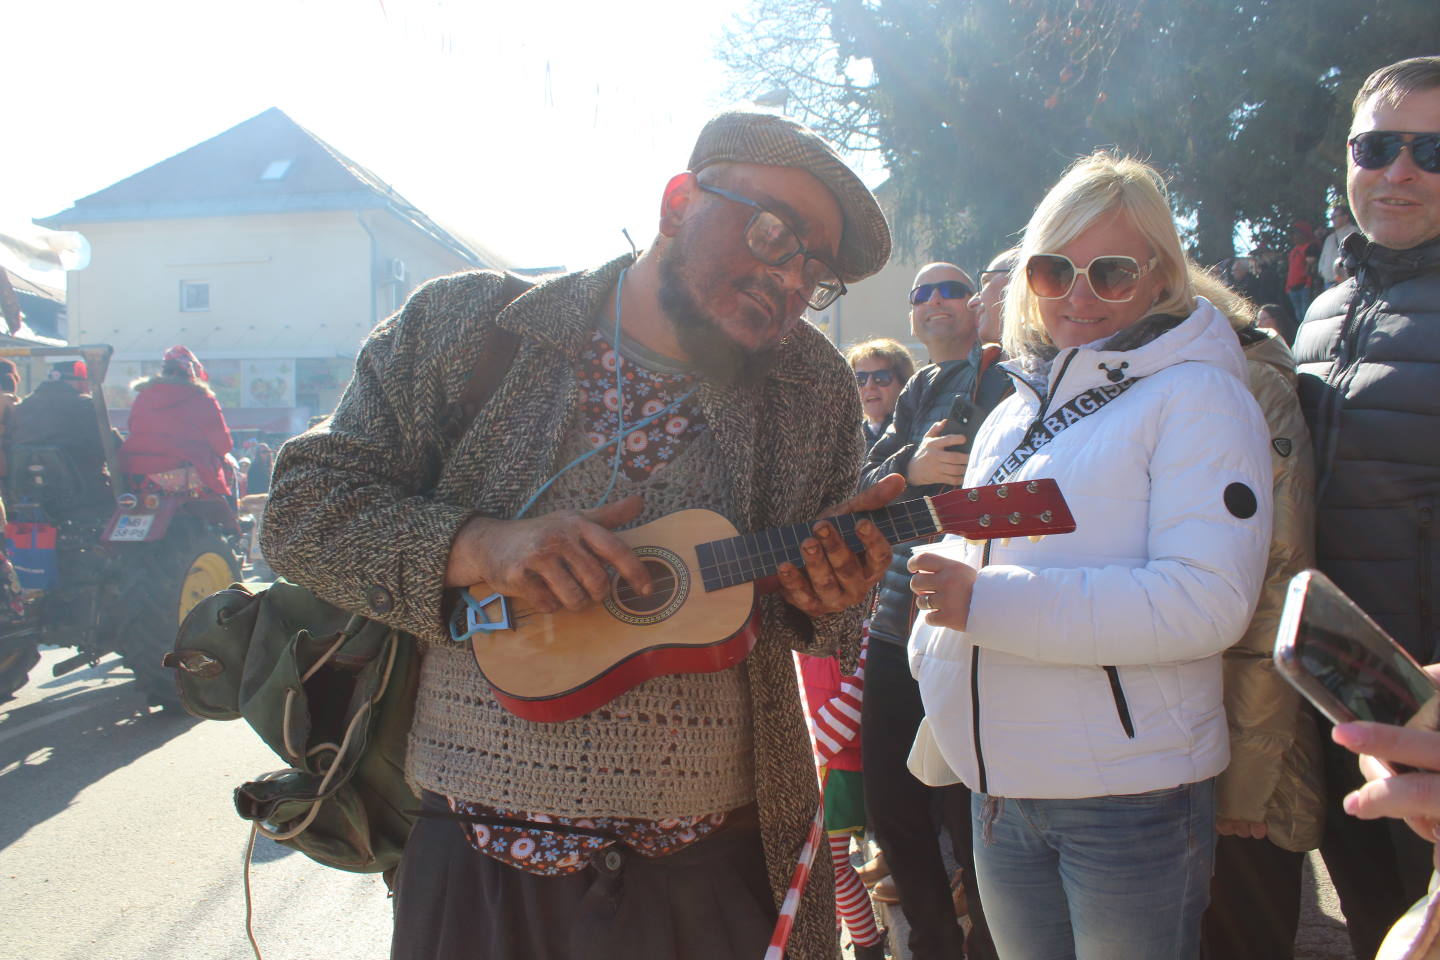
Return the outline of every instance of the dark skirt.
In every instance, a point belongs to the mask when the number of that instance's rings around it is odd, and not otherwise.
[[[391,960],[731,960],[763,957],[776,917],[765,866],[754,806],[733,811],[722,829],[671,856],[649,859],[618,843],[598,852],[585,871],[562,877],[537,876],[506,865],[474,850],[466,839],[465,826],[452,820],[421,818],[409,837],[396,882]],[[425,806],[433,809],[444,801],[429,794]]]

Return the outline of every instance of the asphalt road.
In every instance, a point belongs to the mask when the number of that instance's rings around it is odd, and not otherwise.
[[[53,679],[49,668],[70,652],[48,649],[17,698],[0,706],[0,956],[36,960],[244,960],[254,957],[245,933],[243,857],[249,829],[234,813],[230,793],[239,782],[284,766],[240,721],[222,723],[147,711],[129,673],[112,656],[95,667]],[[380,878],[331,870],[262,838],[257,844],[251,878],[257,939],[266,960],[383,960],[388,956],[390,907]]]
[[[254,956],[245,933],[243,858],[249,827],[232,811],[231,792],[238,783],[284,766],[240,721],[222,723],[148,711],[129,673],[113,656],[91,668],[53,679],[49,669],[70,651],[47,650],[16,699],[0,706],[0,958],[35,960],[246,960]],[[260,837],[251,872],[257,942],[267,960],[384,960],[388,955],[390,906],[379,877],[335,872]],[[1297,946],[1297,960],[1352,960],[1331,885],[1314,857]],[[905,943],[903,916],[885,916],[897,945]]]

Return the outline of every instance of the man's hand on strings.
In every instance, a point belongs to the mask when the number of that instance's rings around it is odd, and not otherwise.
[[[812,526],[814,535],[801,543],[804,568],[785,562],[777,570],[782,596],[793,606],[810,616],[839,612],[862,601],[883,575],[891,560],[891,545],[871,520],[861,518],[856,526],[856,534],[864,548],[860,555],[852,551],[832,524],[825,521],[825,517],[878,509],[889,504],[904,491],[906,484],[901,474],[890,474],[872,486],[828,511]]]
[[[484,581],[488,587],[538,611],[550,614],[563,608],[578,611],[603,600],[611,590],[607,565],[614,568],[639,594],[650,593],[651,579],[642,563],[613,530],[637,517],[644,505],[640,496],[632,496],[585,511],[561,511],[533,519],[506,521],[474,516],[461,528],[452,545],[445,577],[445,585],[465,588]]]

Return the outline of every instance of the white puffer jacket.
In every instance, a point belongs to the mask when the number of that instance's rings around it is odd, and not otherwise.
[[[908,645],[935,745],[946,763],[974,790],[1010,797],[1071,798],[1139,793],[1199,781],[1217,774],[1228,764],[1228,730],[1222,702],[1221,652],[1243,636],[1262,584],[1271,532],[1271,470],[1266,422],[1249,391],[1243,350],[1225,316],[1202,298],[1184,321],[1148,319],[1102,343],[1061,350],[1050,365],[1007,363],[1018,388],[978,430],[965,485],[982,485],[1022,441],[1031,422],[1089,390],[1126,378],[1144,378],[1094,413],[1071,422],[1010,478],[1055,478],[1078,522],[1074,534],[992,543],[974,590],[966,633],[932,626],[920,617]],[[951,536],[931,549],[982,568],[982,547]],[[1114,344],[1145,339],[1133,349],[1115,350]]]

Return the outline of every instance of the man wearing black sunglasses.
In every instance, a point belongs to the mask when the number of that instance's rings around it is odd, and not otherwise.
[[[907,564],[913,544],[897,545],[872,618],[861,729],[866,806],[901,907],[910,925],[909,947],[915,960],[966,956],[975,960],[988,960],[996,955],[981,908],[971,855],[969,790],[962,784],[936,789],[924,785],[908,771],[906,760],[923,712],[918,687],[910,673],[905,651],[914,611]],[[937,493],[962,483],[973,433],[1008,388],[1008,377],[986,361],[977,337],[977,315],[971,301],[975,288],[968,274],[955,264],[935,262],[919,270],[909,296],[912,333],[927,347],[931,363],[915,372],[897,402],[893,421],[871,448],[861,475],[862,487],[895,472],[906,476],[912,495]],[[964,875],[972,932],[963,945],[930,812],[937,799]]]
[[[1360,230],[1340,244],[1348,279],[1321,294],[1310,307],[1297,336],[1301,399],[1315,444],[1317,461],[1317,564],[1423,664],[1440,660],[1440,417],[1435,398],[1440,381],[1440,57],[1421,57],[1394,63],[1371,74],[1356,96],[1347,154],[1349,207]],[[1425,890],[1431,851],[1398,821],[1358,821],[1340,809],[1345,796],[1363,784],[1353,755],[1328,742],[1325,763],[1328,820],[1321,851],[1337,889],[1356,956],[1373,956],[1387,927]]]

